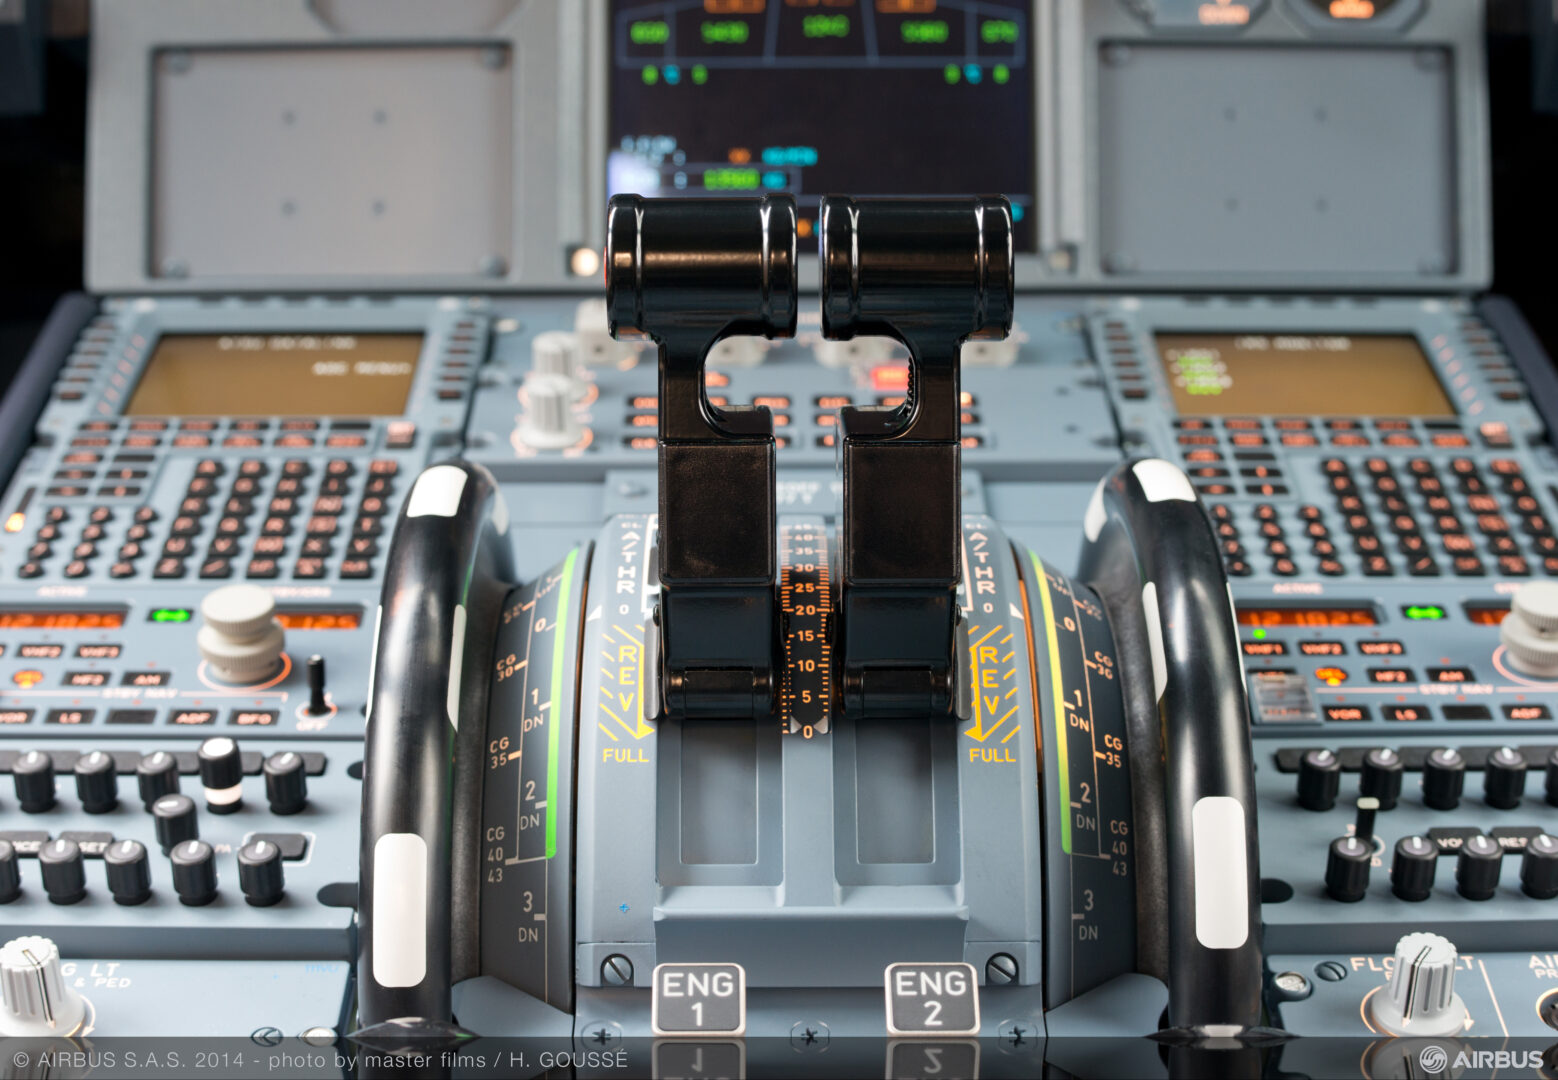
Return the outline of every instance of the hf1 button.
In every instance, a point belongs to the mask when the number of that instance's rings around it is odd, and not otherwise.
[[[732,963],[662,963],[655,967],[652,979],[652,1029],[655,1036],[744,1035],[746,1026],[745,991],[745,973],[741,965]]]
[[[889,1034],[897,1036],[975,1036],[979,1034],[980,1022],[977,981],[973,965],[961,962],[939,963],[896,963],[886,967],[885,980],[887,1027]]]

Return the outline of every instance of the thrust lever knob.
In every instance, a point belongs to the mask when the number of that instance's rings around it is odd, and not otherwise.
[[[1512,597],[1511,608],[1500,625],[1500,640],[1506,648],[1512,665],[1522,672],[1539,677],[1558,677],[1558,582],[1529,582],[1519,587]]]
[[[247,685],[262,682],[274,674],[280,665],[285,643],[283,627],[275,618],[275,602],[269,591],[253,585],[237,584],[214,590],[203,599],[200,608],[204,623],[197,634],[197,647],[215,677],[228,683]]]
[[[0,1012],[0,1036],[15,1037],[66,1036],[76,1032],[85,1020],[86,1005],[81,996],[67,984],[62,973],[58,948],[52,940],[39,936],[25,936],[13,939],[0,948],[0,996],[4,999]]]
[[[1463,1032],[1467,1008],[1453,989],[1457,954],[1455,946],[1445,938],[1431,933],[1412,933],[1401,938],[1396,945],[1389,984],[1369,999],[1372,1018],[1382,1029],[1399,1036],[1447,1036]]]

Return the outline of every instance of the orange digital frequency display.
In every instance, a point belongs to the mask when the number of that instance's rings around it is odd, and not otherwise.
[[[286,630],[355,630],[361,626],[361,610],[356,608],[334,609],[279,609],[274,616]]]
[[[125,617],[124,609],[81,610],[77,609],[0,609],[0,629],[67,630],[85,630],[116,629],[123,626]]]
[[[1273,606],[1269,607],[1238,607],[1237,612],[1238,625],[1253,627],[1315,627],[1370,626],[1377,625],[1379,619],[1371,606]]]

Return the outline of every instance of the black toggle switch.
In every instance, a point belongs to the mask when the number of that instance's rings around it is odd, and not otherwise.
[[[1444,747],[1432,750],[1427,756],[1423,764],[1422,791],[1424,804],[1436,810],[1454,810],[1459,804],[1465,781],[1465,761],[1459,751],[1453,748]]]
[[[173,848],[169,855],[172,866],[172,877],[174,889],[182,903],[188,906],[202,906],[210,903],[216,896],[218,887],[213,848],[204,841],[194,839],[182,842]]]
[[[14,788],[21,810],[27,813],[39,813],[49,811],[55,804],[55,776],[52,758],[47,752],[31,750],[18,757],[12,767]]]
[[[77,796],[85,812],[95,814],[111,812],[118,806],[118,779],[115,761],[110,754],[100,750],[93,750],[77,759],[74,769]]]
[[[696,201],[618,195],[609,200],[605,270],[608,323],[614,338],[651,337],[659,347],[659,602],[656,613],[660,642],[660,684],[664,707],[675,715],[714,718],[767,717],[772,710],[777,684],[778,620],[774,434],[771,412],[762,406],[715,406],[704,389],[704,365],[710,349],[725,336],[790,337],[797,325],[796,208],[790,196]]]
[[[144,903],[151,895],[151,887],[149,855],[144,845],[134,839],[116,840],[104,850],[104,859],[108,888],[115,902],[126,907]]]
[[[1523,755],[1515,748],[1506,746],[1496,749],[1487,759],[1484,774],[1484,799],[1488,805],[1501,810],[1515,809],[1520,803],[1525,789],[1527,769]]]
[[[1312,749],[1304,753],[1299,763],[1297,794],[1299,804],[1307,810],[1316,811],[1328,811],[1334,807],[1338,795],[1340,780],[1340,763],[1337,755],[1329,749]]]
[[[148,811],[158,799],[165,795],[179,793],[180,781],[177,760],[170,752],[158,750],[143,756],[137,767],[136,773],[139,796]]]
[[[164,854],[168,854],[178,844],[198,838],[198,821],[196,804],[189,796],[177,793],[161,797],[152,804],[151,811],[154,819],[155,835]]]
[[[212,813],[227,814],[238,811],[242,806],[242,757],[235,740],[224,735],[206,739],[200,746],[197,757],[206,806]]]
[[[307,679],[310,695],[308,709],[309,714],[317,716],[327,714],[330,710],[325,691],[326,669],[323,657],[316,654],[309,657],[307,664]]]
[[[305,764],[300,754],[292,751],[284,751],[272,755],[265,760],[263,770],[267,798],[271,812],[278,815],[292,815],[303,809],[307,802],[307,785]]]
[[[1437,844],[1423,836],[1408,836],[1399,840],[1395,846],[1391,872],[1392,892],[1400,899],[1413,902],[1425,901],[1431,894],[1436,874],[1439,852]]]
[[[243,846],[237,854],[240,887],[248,904],[260,907],[275,905],[284,895],[284,876],[281,851],[276,843],[263,839],[256,839]]]
[[[1466,839],[1461,848],[1457,859],[1456,876],[1457,891],[1468,900],[1483,901],[1492,898],[1498,885],[1502,862],[1503,850],[1498,841],[1486,835],[1479,834]]]
[[[69,839],[59,838],[46,843],[40,848],[39,859],[42,879],[45,892],[51,903],[62,905],[75,904],[84,898],[86,893],[86,882],[83,856],[78,844]]]
[[[1357,801],[1357,817],[1354,834],[1333,839],[1329,848],[1325,879],[1328,894],[1338,901],[1351,903],[1363,899],[1367,892],[1374,849],[1374,821],[1378,806],[1377,798],[1363,797]]]
[[[20,895],[21,889],[20,869],[16,852],[13,843],[0,839],[0,904],[10,903]]]
[[[843,701],[846,714],[890,717],[953,714],[957,699],[955,645],[961,565],[961,443],[960,352],[970,338],[1004,339],[1011,329],[1014,306],[1011,205],[1002,197],[947,199],[856,199],[825,195],[820,202],[817,231],[821,271],[822,336],[833,341],[865,336],[889,336],[906,346],[910,359],[905,399],[899,406],[844,406],[837,423],[842,489],[839,531],[839,630]]]
[[[1377,798],[1380,810],[1390,810],[1396,807],[1403,786],[1404,768],[1400,754],[1390,747],[1369,749],[1362,758],[1359,795]]]
[[[1558,896],[1558,837],[1545,833],[1529,838],[1523,854],[1520,875],[1522,890],[1531,897],[1544,900]]]

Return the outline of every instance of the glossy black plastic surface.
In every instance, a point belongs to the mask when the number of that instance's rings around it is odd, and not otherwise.
[[[854,715],[949,714],[956,703],[953,645],[960,567],[961,482],[959,352],[970,336],[1004,337],[1012,325],[1014,295],[1011,210],[1004,197],[902,200],[827,196],[821,202],[819,221],[823,334],[830,339],[885,335],[903,342],[911,357],[905,402],[897,407],[845,407],[838,427],[843,486],[840,544],[843,689],[845,710]]]
[[[650,200],[616,195],[609,204],[606,257],[607,318],[614,337],[649,336],[659,347],[659,575],[662,589],[659,610],[664,706],[677,716],[765,716],[772,710],[777,625],[776,576],[775,445],[771,413],[764,407],[715,407],[705,391],[703,373],[709,350],[725,336],[793,336],[797,319],[796,210],[789,196],[720,200]]]

